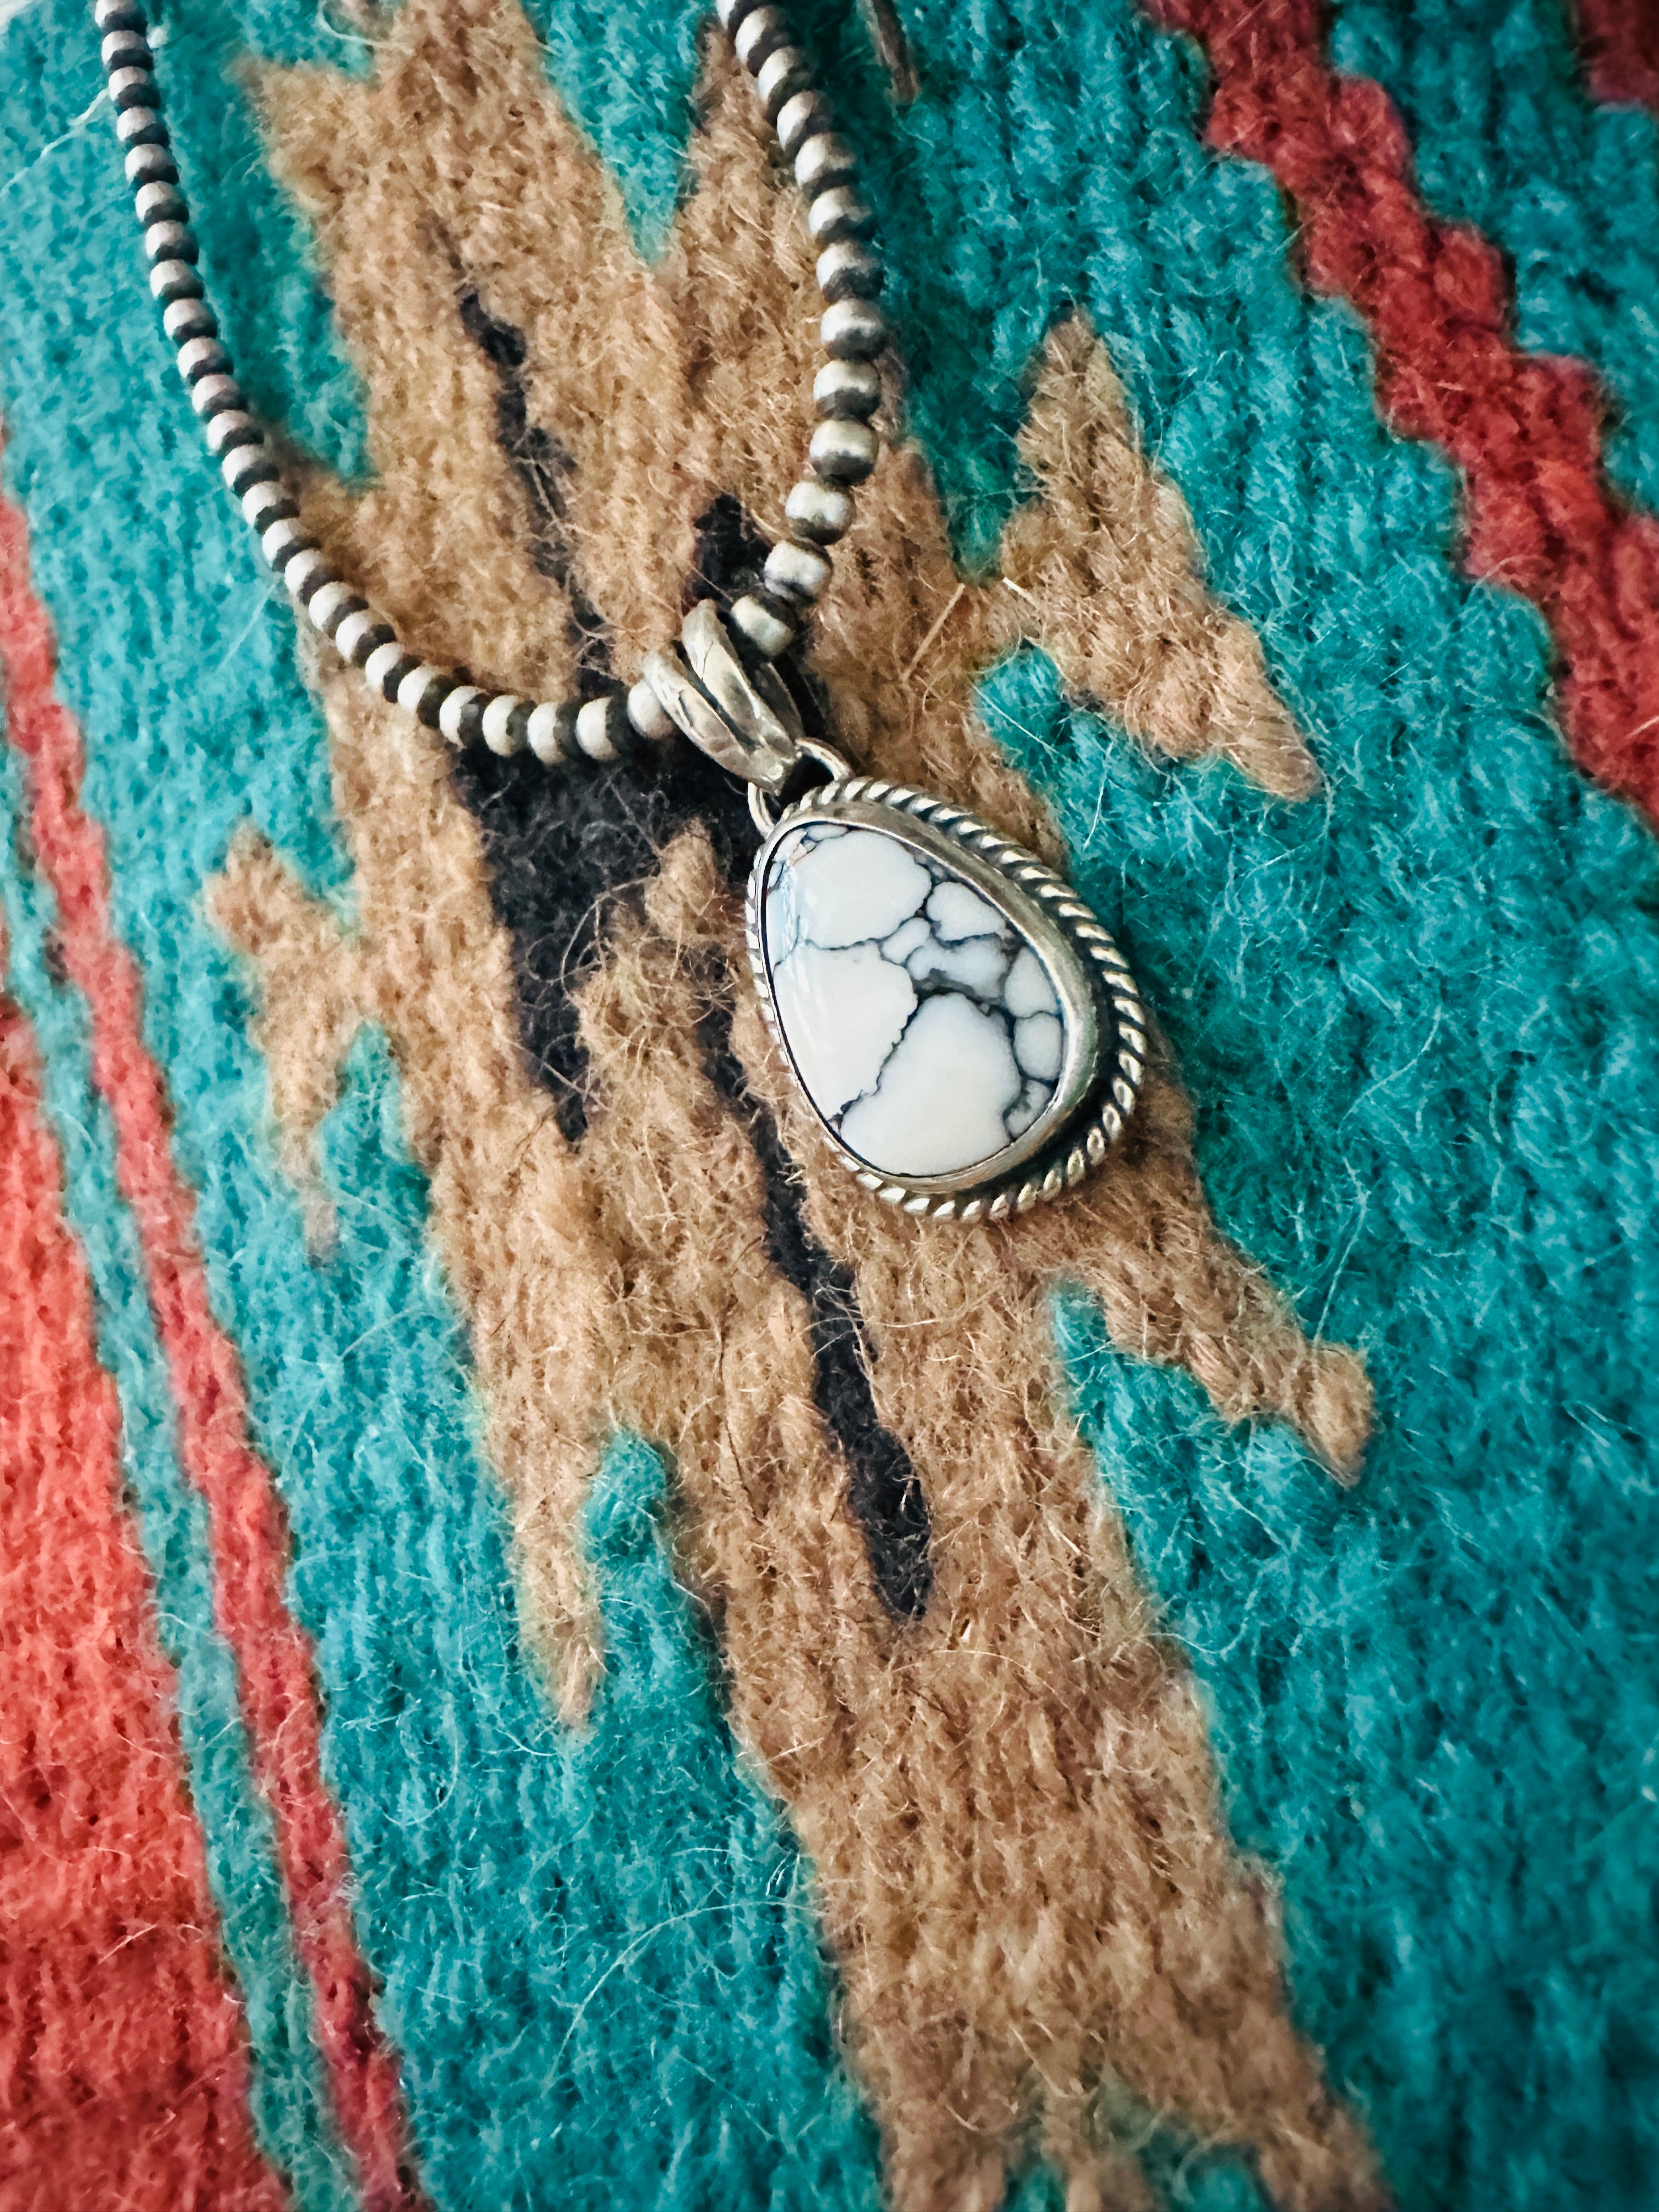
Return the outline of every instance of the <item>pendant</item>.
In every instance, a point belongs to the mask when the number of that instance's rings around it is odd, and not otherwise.
[[[1145,1017],[1131,973],[1107,931],[1061,877],[974,816],[932,795],[850,773],[836,754],[804,738],[786,689],[770,669],[757,675],[740,661],[711,605],[687,617],[679,662],[653,655],[646,670],[659,698],[684,731],[750,782],[751,808],[765,836],[750,878],[745,912],[750,967],[769,1027],[832,1149],[868,1190],[920,1217],[968,1222],[1004,1219],[1058,1195],[1103,1162],[1133,1109],[1145,1069]],[[775,814],[772,802],[805,757],[819,762],[832,778]],[[755,690],[757,714],[738,713],[744,686]]]
[[[1144,1017],[1131,975],[1107,932],[1060,877],[971,815],[907,787],[855,776],[812,791],[777,820],[753,866],[746,905],[750,965],[769,1025],[836,1152],[868,1189],[916,1214],[939,1219],[1000,1219],[1057,1195],[1103,1162],[1135,1103],[1145,1060]]]

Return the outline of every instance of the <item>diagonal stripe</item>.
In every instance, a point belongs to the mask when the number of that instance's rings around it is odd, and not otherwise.
[[[1659,128],[1651,116],[1594,100],[1560,0],[1335,0],[1329,33],[1329,58],[1342,73],[1375,77],[1395,104],[1411,142],[1416,187],[1432,216],[1477,228],[1502,255],[1513,279],[1513,339],[1528,352],[1579,357],[1593,368],[1607,397],[1601,464],[1618,498],[1659,514]],[[1502,46],[1504,67],[1493,69],[1493,51]]]
[[[137,973],[108,922],[102,836],[78,805],[82,746],[74,723],[52,695],[52,650],[46,617],[29,583],[25,523],[15,507],[0,502],[0,652],[9,686],[9,736],[28,767],[33,841],[58,902],[64,965],[91,1010],[94,1076],[114,1116],[121,1190],[137,1223],[151,1304],[173,1378],[184,1466],[206,1500],[213,1545],[216,1618],[237,1660],[257,1774],[273,1810],[299,1954],[314,1986],[317,2035],[329,2072],[342,2136],[357,2160],[371,2212],[422,2201],[408,2168],[398,2063],[372,2016],[368,1972],[357,1944],[346,1897],[347,1861],[340,1820],[320,1774],[320,1723],[307,1642],[286,1606],[287,1522],[268,1470],[248,1445],[243,1382],[233,1349],[213,1318],[193,1232],[190,1200],[173,1166],[161,1078],[141,1038]]]
[[[1499,255],[1477,232],[1432,220],[1415,192],[1406,135],[1384,91],[1371,80],[1340,76],[1328,65],[1314,0],[1147,0],[1156,17],[1202,41],[1218,78],[1208,135],[1213,144],[1264,162],[1292,200],[1302,230],[1307,267],[1316,288],[1348,298],[1367,319],[1376,350],[1381,411],[1398,432],[1438,443],[1462,468],[1468,489],[1468,562],[1472,572],[1523,592],[1549,620],[1560,658],[1560,712],[1575,757],[1590,775],[1659,816],[1659,520],[1624,511],[1608,490],[1601,468],[1598,387],[1582,362],[1523,353],[1510,340],[1512,296]]]
[[[175,1674],[175,1709],[225,1949],[246,2010],[252,2070],[250,2099],[257,2137],[269,2161],[288,2178],[297,2212],[343,2212],[358,2203],[355,2167],[340,2144],[315,2036],[311,1985],[295,1955],[271,1812],[257,1784],[232,1652],[215,1626],[207,1506],[179,1465],[173,1387],[146,1291],[143,1261],[133,1218],[118,1192],[113,1121],[92,1079],[88,1016],[82,996],[63,977],[57,903],[33,864],[22,814],[22,761],[0,742],[0,937],[5,938],[6,982],[39,1046],[42,1111],[62,1159],[64,1215],[90,1271],[100,1359],[117,1388],[124,1486],[154,1584],[157,1638]]]
[[[58,1208],[59,1162],[41,1115],[37,1053],[22,1018],[0,997],[0,2197],[9,2207],[120,2205],[131,2212],[171,2212],[183,2204],[228,2212],[278,2212],[284,2192],[256,2150],[249,2118],[246,2034],[216,1954],[201,1838],[188,1808],[183,1761],[173,1723],[173,1681],[155,1642],[152,1590],[121,1510],[120,1421],[112,1382],[96,1358],[88,1269]]]

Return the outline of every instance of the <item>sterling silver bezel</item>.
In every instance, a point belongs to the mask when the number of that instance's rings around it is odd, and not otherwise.
[[[817,821],[876,829],[943,862],[991,896],[1036,945],[1061,998],[1068,1048],[1054,1098],[1024,1138],[970,1169],[950,1176],[907,1178],[884,1174],[851,1151],[814,1107],[818,1127],[836,1156],[866,1188],[918,1218],[968,1222],[1003,1220],[1059,1196],[1103,1163],[1134,1109],[1146,1060],[1145,1015],[1132,974],[1109,934],[1071,886],[1039,860],[968,811],[905,786],[857,776],[816,788],[779,815],[754,862],[746,898],[746,935],[750,967],[768,1025],[810,1106],[776,1012],[762,930],[762,902],[773,856],[787,834]]]

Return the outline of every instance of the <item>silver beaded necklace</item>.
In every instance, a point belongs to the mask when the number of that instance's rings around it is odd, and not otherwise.
[[[477,685],[408,651],[391,623],[340,577],[311,538],[236,379],[198,272],[199,252],[170,148],[144,16],[134,0],[94,0],[103,63],[162,322],[207,442],[268,562],[307,620],[375,693],[460,747],[477,744],[575,769],[688,739],[744,783],[762,843],[750,877],[746,908],[750,963],[770,1028],[836,1153],[868,1189],[918,1217],[1001,1221],[1070,1188],[1104,1160],[1135,1106],[1146,1056],[1144,1012],[1127,966],[1097,918],[1054,871],[972,815],[921,792],[854,773],[842,756],[805,735],[793,695],[774,665],[831,580],[831,547],[850,527],[855,489],[876,465],[880,381],[874,362],[887,343],[872,210],[856,187],[853,149],[837,131],[781,9],[767,0],[717,0],[717,11],[803,192],[824,307],[808,470],[784,502],[791,534],[769,548],[759,586],[723,611],[702,599],[629,690],[581,702],[537,701]],[[800,792],[809,768],[828,778]]]

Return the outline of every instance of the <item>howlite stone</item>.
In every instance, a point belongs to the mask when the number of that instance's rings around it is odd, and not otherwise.
[[[810,820],[778,840],[760,897],[760,931],[778,1026],[799,1079],[815,1109],[849,1152],[879,1172],[899,1178],[954,1176],[994,1159],[1030,1132],[1054,1100],[1066,1057],[1066,1016],[1060,994],[1042,954],[1009,914],[939,857],[878,828]]]

